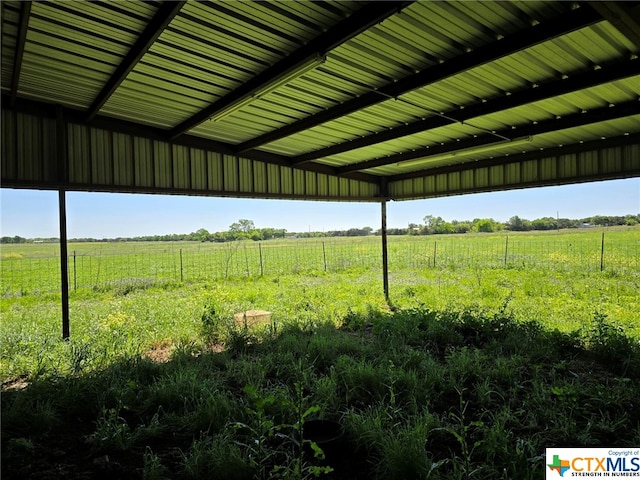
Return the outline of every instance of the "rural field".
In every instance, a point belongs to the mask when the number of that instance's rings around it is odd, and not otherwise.
[[[544,232],[389,237],[390,306],[382,293],[380,237],[326,238],[230,243],[78,243],[69,245],[71,339],[61,340],[58,245],[45,244],[2,245],[0,356],[2,379],[2,478],[159,478],[505,479],[543,479],[545,467],[544,448],[566,446],[640,446],[640,227]],[[235,321],[234,313],[254,309],[271,311],[271,320],[254,328]],[[336,430],[315,432],[315,419]]]

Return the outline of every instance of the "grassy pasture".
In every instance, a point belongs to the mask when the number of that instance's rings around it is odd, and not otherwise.
[[[253,277],[297,273],[365,271],[381,269],[380,237],[273,240],[259,243],[249,241],[220,244],[192,242],[161,242],[83,243],[69,244],[69,277],[72,290],[87,288],[109,288],[124,284],[145,284],[175,282],[197,282],[235,277]],[[391,271],[399,272],[407,269],[452,268],[465,269],[506,268],[559,270],[577,273],[605,270],[615,275],[640,271],[640,228],[630,229],[589,229],[574,231],[535,233],[521,232],[435,236],[405,236],[389,238],[389,262]],[[50,244],[3,245],[1,256],[2,291],[5,295],[51,293],[59,290],[59,246]]]
[[[263,263],[268,249],[298,248],[298,256],[282,253],[282,265],[301,265],[295,273],[246,273],[245,254],[237,255],[240,268],[224,281],[222,276],[130,282],[100,283],[71,292],[71,341],[60,341],[59,293],[6,294],[0,301],[0,370],[2,374],[2,478],[195,478],[515,479],[543,478],[545,446],[638,446],[640,442],[640,345],[640,277],[637,254],[640,230],[605,231],[605,249],[613,255],[600,272],[600,231],[538,234],[510,234],[505,266],[505,234],[390,239],[390,310],[381,292],[378,239],[335,239],[345,265],[324,271],[322,244],[313,239],[262,243]],[[300,439],[302,422],[306,417],[337,420],[344,428],[337,455],[328,448],[325,460],[311,456]],[[102,256],[157,255],[223,252],[227,245],[79,244],[76,248],[103,248]],[[272,311],[273,323],[256,331],[236,327],[232,314],[255,307]],[[37,245],[2,247],[4,287],[5,263],[45,257],[56,245]],[[337,253],[331,258],[327,239],[324,252],[336,266]]]

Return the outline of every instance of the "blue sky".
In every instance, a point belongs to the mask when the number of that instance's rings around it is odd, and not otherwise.
[[[211,232],[227,230],[232,223],[244,218],[253,220],[257,227],[285,228],[289,232],[334,230],[369,226],[377,230],[380,224],[380,206],[376,203],[348,203],[280,200],[264,200],[154,195],[69,192],[67,196],[67,224],[69,237],[111,238],[174,233],[189,233],[203,227]],[[461,220],[490,217],[503,222],[515,215],[529,219],[559,215],[566,218],[582,218],[595,215],[620,215],[640,213],[640,178],[630,179],[459,196],[434,199],[396,202],[388,202],[388,227],[405,227],[410,223],[421,223],[426,215],[440,216],[447,220]],[[21,237],[58,237],[58,192],[9,189],[0,189],[0,235]]]

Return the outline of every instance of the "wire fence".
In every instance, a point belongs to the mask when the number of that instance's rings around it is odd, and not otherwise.
[[[119,245],[106,252],[94,248],[87,251],[71,250],[68,260],[69,289],[76,290],[90,288],[100,290],[133,288],[137,286],[177,282],[191,283],[242,277],[275,276],[295,273],[363,271],[382,269],[380,238],[369,237],[356,239],[292,240],[285,242],[237,242],[221,244],[182,243],[151,247]],[[619,273],[640,272],[640,236],[607,239],[604,234],[586,237],[511,236],[475,236],[470,238],[438,236],[388,237],[389,271],[429,268],[451,269],[476,268],[538,268],[582,272],[610,271]],[[1,263],[2,292],[5,296],[57,292],[60,288],[60,256],[21,258],[16,254],[3,255]]]

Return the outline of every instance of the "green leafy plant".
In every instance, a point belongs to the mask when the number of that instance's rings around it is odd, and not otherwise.
[[[243,390],[249,403],[245,411],[250,417],[250,422],[233,422],[232,427],[243,439],[237,442],[245,451],[249,459],[249,463],[255,470],[258,479],[304,479],[315,478],[333,471],[330,466],[320,466],[309,462],[305,456],[305,445],[310,448],[315,459],[324,460],[324,453],[317,443],[304,437],[304,423],[307,418],[319,412],[319,406],[304,407],[305,399],[300,382],[295,384],[296,398],[294,402],[288,401],[285,406],[290,408],[295,414],[294,423],[278,423],[266,411],[277,402],[275,395],[260,395],[254,386],[246,386]]]

